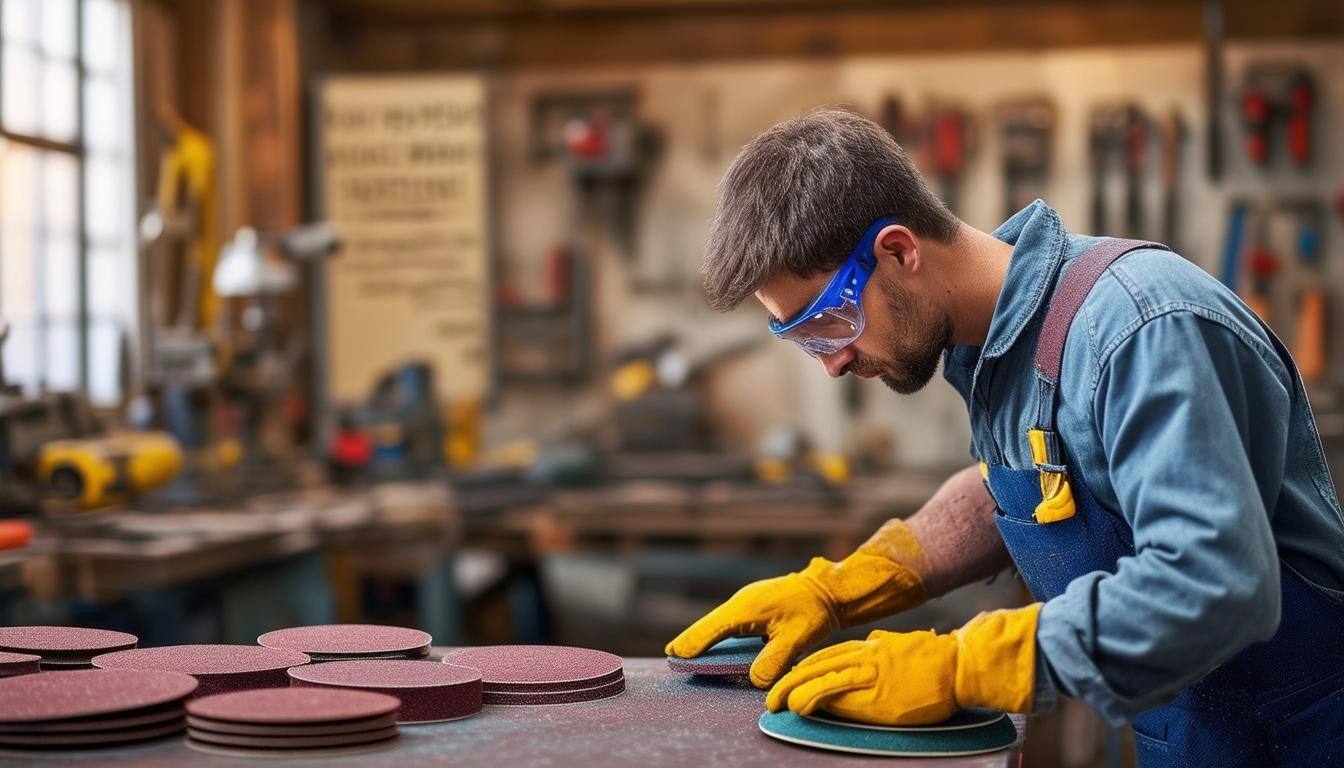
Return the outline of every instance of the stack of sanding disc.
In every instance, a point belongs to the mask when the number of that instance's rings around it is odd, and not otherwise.
[[[40,671],[40,656],[31,654],[0,652],[0,678],[12,677],[18,675],[34,673]]]
[[[371,660],[367,661],[337,661],[292,668],[287,672],[294,685],[345,688],[377,692],[397,697],[402,702],[396,720],[401,723],[425,723],[459,719],[479,713],[482,706],[482,675],[477,670],[450,664],[416,660]]]
[[[151,670],[110,670],[90,669],[22,675],[0,679],[0,749],[36,751],[83,749],[149,740],[179,733],[184,729],[184,701],[197,687],[197,680],[186,674]]]
[[[296,757],[353,754],[386,748],[397,741],[396,714],[400,703],[397,698],[379,693],[333,688],[294,687],[251,690],[197,698],[187,703],[188,745],[200,751],[250,757]]]
[[[17,627],[0,627],[0,651],[36,655],[40,657],[41,670],[71,670],[92,668],[92,658],[97,655],[136,647],[138,638],[134,635],[116,631],[75,627],[45,626],[21,626]]]
[[[270,648],[295,651],[307,654],[313,662],[353,660],[400,659],[419,659],[429,655],[431,636],[423,631],[407,628],[381,625],[345,624],[295,627],[269,632],[260,636],[257,641],[260,645]]]
[[[309,657],[301,652],[254,646],[201,644],[132,649],[99,655],[93,659],[94,666],[104,669],[155,669],[179,672],[192,675],[200,682],[196,696],[272,687],[289,687],[288,668],[308,663]]]
[[[622,660],[619,656],[595,650],[562,646],[522,645],[507,645],[458,649],[447,654],[443,658],[444,663],[478,670],[482,677],[484,703],[503,705],[537,705],[574,703],[602,699],[620,694],[625,688]]]

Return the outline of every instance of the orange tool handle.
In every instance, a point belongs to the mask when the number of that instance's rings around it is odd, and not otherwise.
[[[1318,288],[1307,288],[1301,297],[1295,330],[1293,355],[1304,380],[1313,381],[1321,379],[1325,375],[1326,361],[1325,326],[1325,302],[1323,292]]]
[[[30,523],[20,520],[0,520],[0,549],[15,549],[23,547],[32,539],[32,529]]]

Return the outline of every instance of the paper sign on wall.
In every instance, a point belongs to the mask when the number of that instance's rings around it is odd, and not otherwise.
[[[474,75],[414,77],[334,77],[322,83],[315,120],[321,120],[318,168],[323,217],[339,228],[345,247],[328,265],[325,301],[327,395],[334,404],[365,400],[381,376],[406,362],[423,361],[434,365],[439,398],[452,399],[483,396],[490,380],[490,296],[484,82]]]

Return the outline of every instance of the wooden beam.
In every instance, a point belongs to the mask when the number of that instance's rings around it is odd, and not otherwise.
[[[1202,5],[1196,0],[1066,2],[1062,0],[985,0],[942,3],[787,3],[764,11],[757,0],[745,0],[710,6],[703,0],[539,0],[530,11],[513,10],[518,4],[483,0],[467,5],[498,7],[497,16],[438,19],[428,15],[415,24],[361,11],[364,0],[334,0],[329,66],[380,69],[584,65],[812,56],[836,56],[942,52],[957,53],[1061,47],[1192,42],[1202,36]],[[1344,36],[1344,4],[1319,0],[1280,0],[1271,6],[1244,0],[1228,0],[1227,27],[1232,38]],[[391,3],[394,12],[420,7],[411,0]]]

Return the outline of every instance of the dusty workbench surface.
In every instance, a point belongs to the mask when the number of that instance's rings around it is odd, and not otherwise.
[[[383,751],[334,758],[270,760],[222,757],[191,750],[180,737],[128,748],[0,758],[0,765],[141,766],[169,768],[179,766],[276,766],[280,768],[303,768],[344,764],[388,768],[435,764],[497,768],[508,766],[692,766],[696,768],[765,766],[811,768],[817,765],[846,764],[873,766],[877,762],[905,766],[1001,768],[1017,765],[1021,740],[1011,749],[974,757],[906,760],[839,755],[790,745],[768,738],[756,728],[764,696],[745,682],[733,684],[688,677],[670,672],[664,659],[626,659],[627,692],[611,699],[577,704],[544,706],[489,706],[472,718],[440,724],[402,726],[400,742]],[[1022,719],[1014,718],[1020,734],[1025,730]]]

